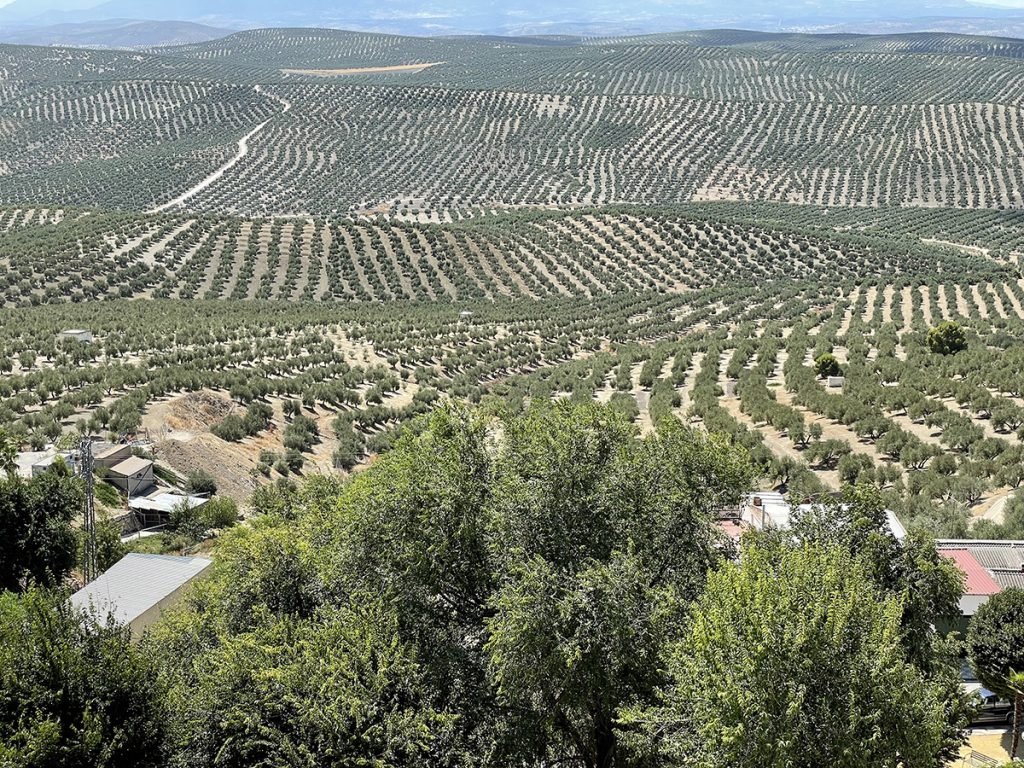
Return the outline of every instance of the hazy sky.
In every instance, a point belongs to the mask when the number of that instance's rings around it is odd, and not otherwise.
[[[966,0],[969,4],[981,6],[995,6],[1005,8],[1017,8],[1024,9],[1024,0]],[[0,8],[9,4],[15,0],[0,0]],[[215,10],[215,2],[211,5],[211,10]],[[173,16],[173,12],[169,10],[168,17]],[[683,5],[687,3],[683,0],[678,4]],[[97,5],[103,0],[96,0]],[[53,3],[59,7],[61,3]],[[340,7],[344,3],[339,3]],[[825,4],[827,8],[827,0]]]

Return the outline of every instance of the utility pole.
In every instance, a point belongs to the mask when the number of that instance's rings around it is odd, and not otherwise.
[[[86,536],[85,544],[83,573],[86,584],[92,581],[98,576],[97,569],[96,519],[94,497],[94,484],[92,442],[91,438],[84,438],[80,445],[80,470],[84,483],[85,497],[83,513]]]

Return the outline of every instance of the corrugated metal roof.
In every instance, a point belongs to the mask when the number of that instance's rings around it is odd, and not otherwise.
[[[128,624],[194,579],[212,565],[212,561],[204,558],[191,558],[130,553],[98,578],[71,597],[72,605],[81,609],[94,611],[101,617],[111,614],[115,621],[121,624]]]
[[[1024,549],[1011,546],[999,546],[987,544],[973,545],[968,548],[974,556],[983,567],[990,569],[997,569],[1020,570],[1024,565]]]
[[[966,576],[966,585],[965,594],[969,595],[982,596],[992,595],[1001,592],[1001,587],[984,567],[979,563],[970,550],[964,547],[957,548],[939,547],[938,550],[940,554],[954,561]]]
[[[1009,589],[1013,588],[1020,589],[1024,589],[1024,572],[1016,571],[1006,571],[994,570],[991,572],[995,581],[1004,589]]]
[[[203,497],[181,495],[170,493],[161,493],[154,496],[146,497],[135,497],[130,500],[129,505],[132,509],[163,512],[169,513],[182,504],[186,504],[193,509],[198,509],[209,501]]]

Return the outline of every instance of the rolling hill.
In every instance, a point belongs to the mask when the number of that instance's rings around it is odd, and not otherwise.
[[[128,49],[201,43],[230,35],[232,30],[221,29],[191,22],[165,21],[141,21],[127,19],[117,20],[6,28],[0,28],[0,43],[39,46],[62,46],[86,48],[115,48]]]

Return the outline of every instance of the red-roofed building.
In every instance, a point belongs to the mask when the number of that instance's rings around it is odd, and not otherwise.
[[[960,547],[947,545],[943,545],[938,548],[940,554],[954,561],[965,575],[965,591],[960,602],[962,616],[968,617],[973,616],[981,606],[993,595],[1002,591],[1001,587],[986,568],[981,564],[969,548],[965,546]]]

